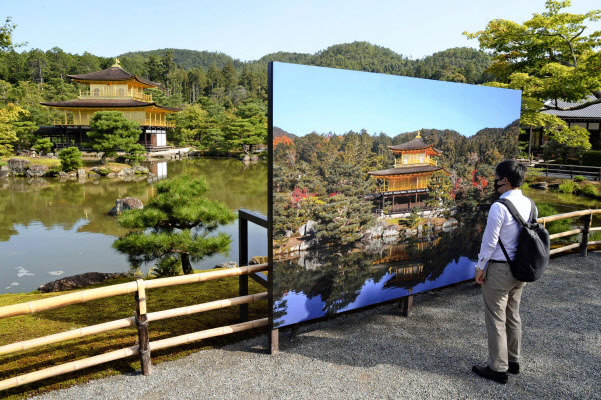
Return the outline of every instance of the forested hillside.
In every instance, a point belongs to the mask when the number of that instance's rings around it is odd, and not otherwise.
[[[364,42],[335,45],[314,54],[280,52],[266,55],[255,61],[242,62],[220,52],[167,49],[126,53],[118,56],[122,68],[141,77],[161,84],[160,89],[146,90],[158,104],[187,109],[181,116],[175,117],[176,127],[169,139],[173,144],[196,143],[214,151],[226,151],[239,146],[238,136],[247,134],[246,142],[253,143],[267,135],[261,127],[265,122],[268,84],[267,62],[277,61],[336,68],[341,68],[459,82],[480,83],[492,79],[483,72],[491,62],[487,53],[468,48],[449,49],[416,61],[383,47]],[[54,124],[54,120],[61,117],[63,113],[40,106],[40,102],[69,100],[77,98],[79,91],[88,87],[70,81],[66,75],[89,73],[107,68],[116,63],[114,58],[97,57],[87,52],[81,55],[67,53],[57,47],[45,51],[37,49],[19,52],[13,49],[0,51],[0,108],[12,103],[26,111],[20,115],[16,131],[19,138],[19,147],[28,146],[33,138],[31,134],[38,126]]]

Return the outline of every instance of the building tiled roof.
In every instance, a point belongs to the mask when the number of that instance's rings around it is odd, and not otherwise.
[[[595,104],[582,109],[570,111],[548,110],[541,111],[546,114],[555,115],[562,118],[592,118],[601,119],[601,104]],[[568,107],[577,105],[582,103],[571,103],[559,100],[557,105],[560,107]],[[596,100],[598,99],[592,94],[587,97],[586,101]],[[550,105],[554,105],[554,101],[547,101],[546,103]]]
[[[168,111],[179,112],[181,109],[159,105],[153,102],[146,102],[129,99],[76,99],[76,100],[53,102],[42,102],[41,105],[52,107],[65,108],[143,108],[153,106]]]
[[[385,170],[368,172],[369,175],[376,176],[399,175],[412,174],[416,173],[431,172],[442,170],[443,168],[439,166],[423,165],[419,166],[403,167],[389,169]]]
[[[410,141],[399,145],[393,146],[389,146],[389,149],[392,150],[402,151],[417,150],[425,149],[430,147],[438,153],[442,153],[441,151],[433,148],[432,145],[426,144],[419,136]]]
[[[136,80],[144,84],[152,87],[156,87],[160,86],[160,83],[153,82],[136,76],[126,71],[119,67],[114,67],[114,66],[107,69],[90,73],[85,74],[73,75],[66,75],[73,80],[80,81],[121,81]]]

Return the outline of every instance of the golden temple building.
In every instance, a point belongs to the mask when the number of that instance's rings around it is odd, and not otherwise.
[[[157,88],[161,84],[141,78],[122,69],[117,58],[116,63],[108,69],[80,75],[66,75],[73,81],[88,85],[88,89],[80,90],[79,98],[75,100],[52,102],[44,102],[39,104],[47,107],[64,111],[64,117],[55,120],[53,129],[40,129],[39,136],[49,137],[59,150],[65,147],[75,146],[83,148],[87,140],[86,132],[90,130],[89,123],[96,111],[121,111],[128,120],[138,122],[141,132],[139,143],[149,151],[167,149],[166,138],[167,129],[174,129],[174,124],[166,119],[167,114],[181,111],[180,109],[158,105],[152,99],[152,95],[143,93],[145,88]]]
[[[443,152],[425,143],[419,131],[415,139],[403,144],[389,147],[395,156],[395,164],[393,168],[379,171],[367,172],[374,178],[383,181],[376,194],[372,197],[377,203],[380,210],[390,206],[390,213],[400,213],[410,211],[413,206],[418,206],[423,209],[427,209],[425,202],[428,190],[428,185],[433,174],[444,169],[438,165],[437,157]]]

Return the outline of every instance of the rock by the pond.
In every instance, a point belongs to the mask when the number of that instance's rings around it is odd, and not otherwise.
[[[100,283],[112,278],[121,277],[127,277],[128,273],[109,273],[89,272],[64,278],[41,285],[38,290],[43,293],[60,291],[86,287],[93,284]]]
[[[80,178],[84,178],[86,177],[86,173],[85,169],[78,169],[77,172],[77,176]]]
[[[126,177],[135,175],[135,170],[132,168],[125,168],[117,173],[117,176],[120,177]]]
[[[48,167],[45,165],[32,165],[27,169],[26,173],[25,173],[27,177],[43,177],[48,171]]]
[[[0,178],[4,178],[8,176],[9,175],[9,171],[7,170],[0,170]]]
[[[399,226],[397,225],[388,225],[384,230],[384,231],[382,234],[383,237],[395,237],[399,235]]]
[[[108,213],[109,215],[114,216],[119,214],[126,210],[137,209],[141,209],[144,207],[142,201],[136,198],[127,197],[123,199],[117,199],[116,204]]]
[[[18,159],[14,158],[16,159],[10,159],[7,161],[7,165],[9,170],[12,175],[25,175],[25,174],[27,170],[32,164],[29,160],[22,159]]]
[[[66,179],[70,176],[66,173],[67,172],[61,171],[58,173],[58,177],[62,179]]]
[[[102,176],[96,173],[89,173],[89,178],[99,178]]]
[[[117,174],[112,172],[110,173],[109,173],[105,176],[108,178],[112,179],[117,178]]]
[[[237,267],[237,263],[234,261],[226,261],[228,262],[223,262],[215,266],[214,269],[221,268],[235,268]]]
[[[530,187],[534,189],[544,190],[548,190],[549,188],[548,183],[546,182],[535,182],[537,183],[532,183],[531,182]]]
[[[147,174],[149,171],[149,169],[143,166],[136,166],[134,169],[135,172],[143,174]]]
[[[299,232],[301,236],[310,235],[315,233],[315,221],[310,220],[305,224],[304,224],[299,228]]]

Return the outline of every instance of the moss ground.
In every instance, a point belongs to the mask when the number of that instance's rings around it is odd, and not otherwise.
[[[135,312],[135,303],[133,295],[123,295],[26,315],[0,320],[0,345],[8,344],[132,316]],[[72,361],[132,346],[136,343],[137,333],[136,328],[126,328],[6,355],[0,357],[0,380],[6,379]],[[147,290],[148,313],[238,296],[238,277]],[[137,355],[127,358],[0,392],[0,398],[19,399],[103,377],[141,370]],[[232,307],[204,313],[152,322],[148,326],[151,341],[222,326],[238,323],[238,307]],[[152,364],[180,358],[196,351],[217,347],[263,333],[265,328],[204,340],[186,345],[161,350],[152,353]],[[36,292],[0,295],[0,306],[21,303],[69,293],[69,291],[49,294]],[[257,319],[267,317],[267,301],[249,304],[249,319]],[[249,293],[259,293],[267,290],[249,279]],[[119,278],[92,287],[105,286],[125,282],[134,278]]]

